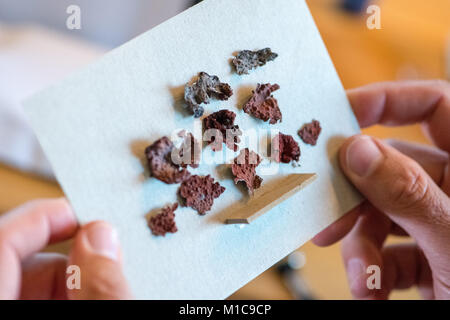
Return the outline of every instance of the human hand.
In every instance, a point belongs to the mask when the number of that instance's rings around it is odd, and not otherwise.
[[[122,272],[120,250],[117,236],[113,229],[105,222],[98,221],[79,227],[73,212],[65,199],[37,200],[27,203],[0,217],[0,299],[129,299],[131,295]],[[56,243],[74,237],[69,259],[63,255],[52,253],[38,253],[49,244]],[[80,269],[81,289],[68,289],[66,283],[66,269],[68,265],[77,265]]]
[[[375,84],[348,91],[348,96],[361,128],[377,124],[394,126],[421,122],[427,134],[437,147],[426,147],[398,141],[385,142],[367,136],[357,135],[347,140],[340,151],[340,163],[343,171],[350,180],[367,199],[363,204],[353,210],[316,236],[313,240],[316,245],[325,246],[338,241],[345,236],[342,243],[342,252],[352,294],[358,299],[387,299],[393,288],[402,289],[417,285],[424,298],[450,299],[450,163],[449,159],[450,145],[450,84],[443,81],[414,81]],[[368,290],[366,267],[377,264],[381,269],[381,290]],[[416,243],[382,246],[388,234],[410,235]]]

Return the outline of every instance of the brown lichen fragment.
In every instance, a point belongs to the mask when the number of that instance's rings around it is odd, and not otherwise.
[[[292,161],[298,161],[300,156],[300,149],[298,144],[292,136],[283,134],[281,132],[273,138],[272,143],[272,147],[273,157],[276,162],[289,163]]]
[[[230,85],[221,82],[217,76],[211,76],[205,72],[200,72],[199,77],[197,81],[191,85],[187,84],[185,87],[184,99],[185,99],[188,109],[193,113],[196,118],[203,116],[204,109],[200,104],[208,104],[211,99],[228,100],[232,96],[233,92]]]
[[[254,90],[252,96],[247,103],[243,107],[244,112],[264,121],[269,121],[270,124],[274,124],[282,120],[282,115],[276,99],[272,95],[271,93],[281,88],[278,84],[258,84],[256,90]]]
[[[145,153],[148,163],[150,175],[168,184],[173,184],[181,182],[190,176],[190,173],[185,169],[180,167],[180,165],[176,164],[172,161],[172,151],[174,147],[173,143],[169,138],[164,136],[146,148]]]
[[[304,143],[309,144],[315,146],[317,142],[319,136],[321,132],[321,129],[320,122],[316,120],[312,120],[312,122],[310,123],[305,124],[298,132],[298,134],[303,141]]]
[[[238,52],[237,56],[232,61],[236,69],[236,72],[240,75],[245,74],[249,74],[249,71],[258,67],[266,64],[267,62],[272,61],[278,57],[277,53],[272,52],[270,48],[266,48],[257,51],[245,50]]]
[[[258,154],[246,148],[241,150],[240,154],[235,158],[231,168],[232,168],[232,172],[235,177],[234,181],[236,184],[241,181],[245,183],[250,193],[253,194],[255,189],[258,189],[261,185],[263,179],[256,174],[256,167],[261,163],[262,159]]]
[[[200,160],[201,154],[201,146],[199,142],[195,138],[192,133],[185,131],[187,130],[183,130],[178,133],[179,138],[184,138],[179,148],[176,148],[172,154],[173,162],[180,165],[183,168],[187,168],[188,165],[194,168],[198,168]]]
[[[179,193],[181,197],[185,199],[185,205],[194,209],[201,215],[203,215],[210,210],[213,204],[214,200],[220,196],[226,189],[217,182],[214,182],[214,180],[210,175],[204,176],[193,175],[186,180],[182,183],[179,189]]]
[[[237,144],[240,142],[240,137],[242,133],[238,125],[235,125],[234,122],[236,115],[235,113],[229,110],[224,109],[214,113],[203,119],[203,125],[206,135],[205,137],[207,142],[210,144],[213,151],[222,151],[222,143],[224,142],[228,148],[236,152],[239,148]]]
[[[178,203],[173,204],[173,205],[163,208],[161,212],[155,216],[149,219],[148,225],[154,235],[159,236],[165,236],[166,233],[176,233],[178,230],[175,221],[175,215],[174,211],[178,208]]]

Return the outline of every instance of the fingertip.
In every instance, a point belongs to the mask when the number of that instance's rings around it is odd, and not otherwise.
[[[369,137],[363,134],[357,134],[347,138],[341,146],[339,152],[339,158],[341,166],[344,169],[346,166],[347,151],[350,145],[355,141],[362,138]]]
[[[328,240],[328,236],[326,231],[322,231],[313,238],[312,237],[311,242],[315,245],[320,247],[324,247],[328,246],[332,244],[333,243]]]
[[[74,211],[67,198],[63,197],[62,197],[55,200],[56,204],[60,207],[61,211],[63,211],[69,220],[70,220],[77,225],[78,225],[78,221]]]
[[[311,240],[314,244],[320,247],[324,247],[332,245],[339,241],[344,237],[351,231],[357,220],[360,214],[360,205],[351,210],[335,222],[319,233]]]
[[[353,181],[370,176],[377,168],[384,158],[384,154],[380,148],[380,142],[375,139],[365,135],[356,135],[347,140],[343,147],[342,147],[339,155],[341,167],[346,175]]]
[[[81,227],[74,242],[70,256],[70,263],[78,266],[84,275],[82,279],[81,290],[70,291],[68,295],[70,299],[130,299],[132,296],[128,287],[123,271],[121,255],[121,251],[116,231],[110,224],[104,221],[94,221]]]
[[[348,89],[347,94],[348,98],[353,111],[361,127],[364,128],[377,123],[380,119],[383,112],[383,106],[385,102],[386,96],[383,91],[379,90],[380,84],[373,84],[349,90]]]
[[[30,229],[29,237],[31,237],[39,235],[46,238],[45,241],[51,243],[67,239],[74,235],[78,226],[78,222],[72,209],[66,199],[62,198],[55,198],[53,199],[37,199],[30,201],[15,209],[6,215],[6,224],[10,226],[7,228],[9,233],[20,232],[20,230]]]
[[[99,220],[98,221],[94,221],[82,226],[76,240],[78,249],[83,250],[84,254],[97,255],[116,261],[120,261],[120,247],[118,233],[108,222]]]
[[[371,295],[371,291],[368,289],[367,284],[366,264],[359,258],[355,257],[347,261],[346,268],[347,275],[350,289],[352,296],[356,299],[368,299]]]
[[[117,261],[119,260],[120,253],[118,233],[110,224],[104,221],[98,221],[89,225],[85,230],[86,238],[90,246],[91,250],[97,254],[111,259]]]
[[[68,236],[72,236],[78,227],[78,222],[74,212],[72,208],[67,199],[62,197],[63,198],[59,198],[50,200],[43,200],[43,209],[51,211],[56,214],[50,215],[51,228],[55,230],[60,230],[59,232],[52,235],[51,242],[59,241],[59,240],[67,238]]]

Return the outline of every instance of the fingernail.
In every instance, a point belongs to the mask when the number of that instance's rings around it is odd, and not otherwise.
[[[382,154],[372,138],[365,136],[361,136],[357,138],[348,146],[346,156],[347,166],[352,172],[361,177],[367,177],[376,169],[377,165],[382,158]]]
[[[368,295],[368,290],[365,279],[366,279],[366,275],[364,263],[360,259],[356,258],[353,258],[348,261],[347,266],[347,274],[349,282],[350,289],[354,297],[364,297]]]
[[[106,257],[114,260],[118,260],[119,244],[118,236],[116,230],[109,225],[105,223],[96,223],[88,228],[87,233],[87,239],[92,249],[95,253]]]

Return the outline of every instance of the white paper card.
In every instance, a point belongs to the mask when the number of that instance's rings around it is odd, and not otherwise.
[[[124,253],[125,272],[136,297],[163,299],[223,299],[294,250],[359,203],[360,197],[341,174],[337,162],[337,152],[344,138],[360,131],[338,77],[304,1],[294,0],[207,0],[109,53],[94,64],[26,101],[25,108],[40,141],[81,223],[97,219],[107,220],[118,229]],[[209,147],[204,148],[202,165],[192,172],[211,174],[227,189],[206,216],[200,216],[188,207],[176,210],[177,233],[159,237],[152,236],[145,218],[167,204],[177,202],[177,185],[168,185],[147,176],[143,156],[145,147],[165,134],[170,136],[176,128],[194,130],[199,121],[183,112],[180,101],[184,84],[201,71],[216,75],[231,85],[235,93],[229,101],[212,103],[206,106],[206,115],[225,107],[237,113],[236,123],[243,129],[255,129],[265,132],[271,129],[278,129],[299,141],[302,152],[299,167],[281,165],[276,176],[265,170],[264,183],[272,183],[287,173],[318,173],[318,180],[245,228],[222,224],[233,209],[243,205],[248,197],[241,187],[236,187],[223,166],[204,163],[213,155]],[[279,83],[281,89],[274,93],[283,114],[283,122],[272,126],[243,113],[242,106],[257,83]],[[276,60],[243,76],[236,75],[229,63],[233,53],[243,49],[259,49],[269,47],[280,55]],[[313,119],[319,120],[323,128],[317,147],[302,144],[296,132],[301,126]]]

